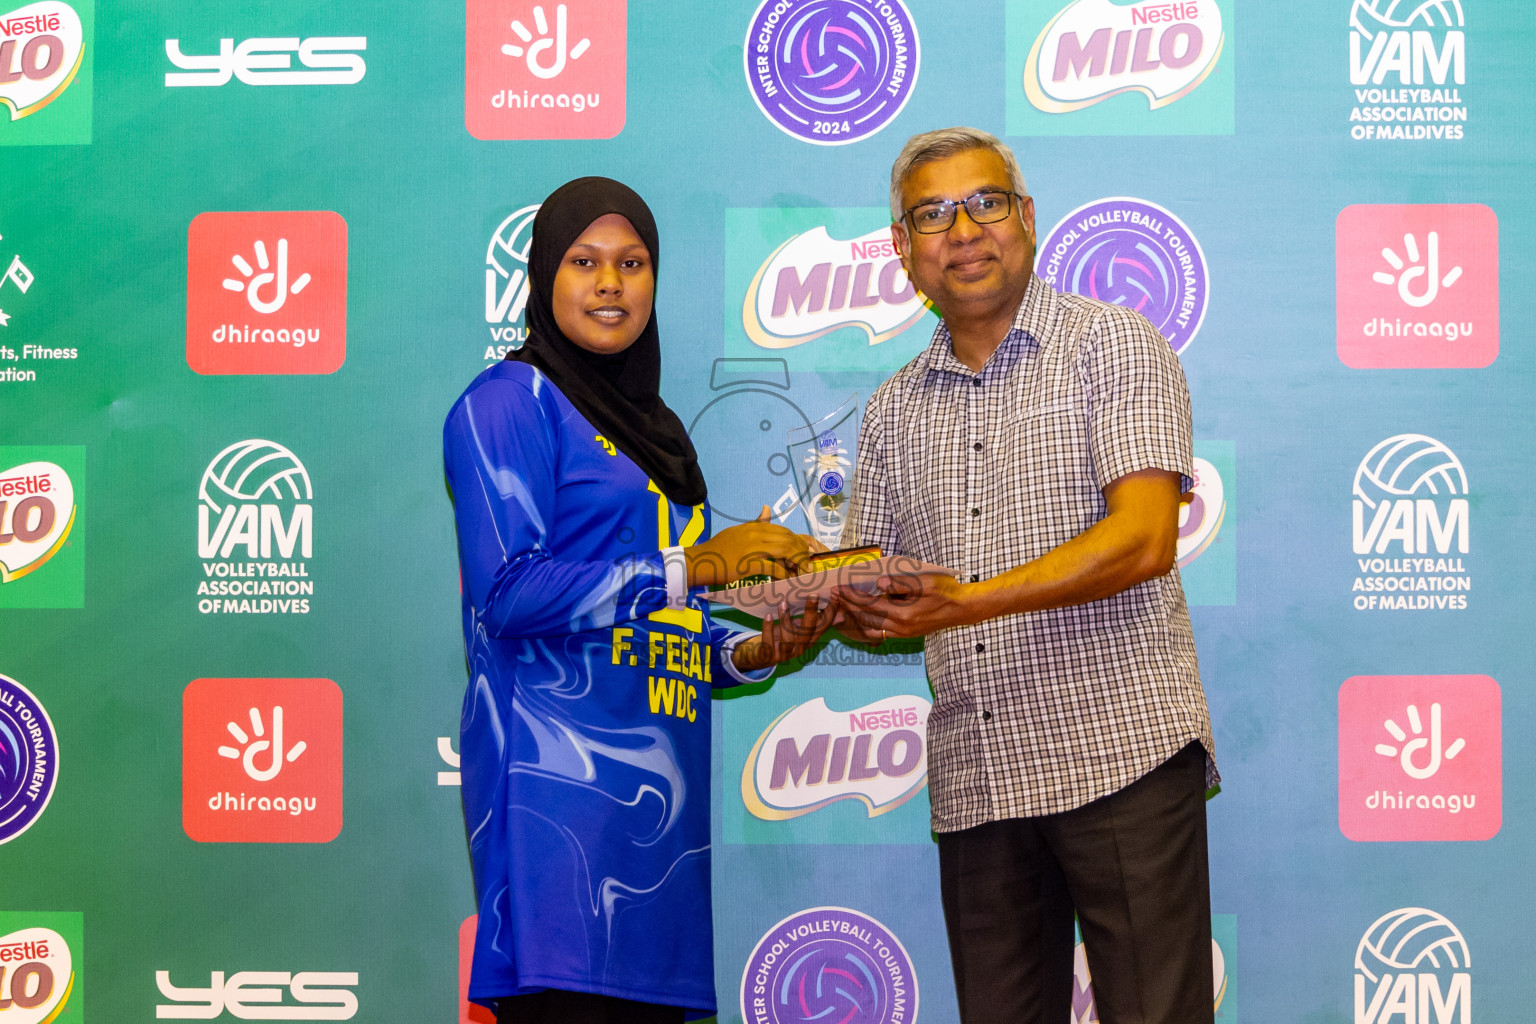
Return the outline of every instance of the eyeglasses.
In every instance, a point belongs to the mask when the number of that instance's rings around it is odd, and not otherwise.
[[[1012,201],[1016,194],[1010,191],[994,190],[983,190],[961,201],[948,200],[919,204],[905,211],[905,215],[911,222],[915,231],[922,234],[934,234],[947,232],[952,226],[956,218],[958,209],[963,206],[971,220],[978,225],[998,222],[1007,218],[1011,213]]]

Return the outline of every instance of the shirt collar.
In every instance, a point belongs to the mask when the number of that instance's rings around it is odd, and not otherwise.
[[[1026,346],[1043,347],[1052,335],[1050,328],[1059,316],[1056,292],[1032,272],[1024,297],[1016,311],[1008,333],[986,365],[1012,360]],[[941,319],[927,348],[921,356],[921,364],[924,371],[952,373],[968,376],[979,376],[953,354],[950,334],[945,321]]]

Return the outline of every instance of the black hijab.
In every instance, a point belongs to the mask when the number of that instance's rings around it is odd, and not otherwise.
[[[606,355],[589,352],[570,341],[559,328],[553,313],[553,281],[567,250],[595,219],[614,212],[626,217],[649,251],[654,273],[659,267],[658,235],[653,215],[643,200],[631,188],[606,177],[582,177],[562,185],[545,200],[534,219],[529,257],[530,289],[526,311],[528,337],[521,349],[508,353],[506,359],[527,362],[546,374],[578,411],[644,471],[671,501],[685,506],[704,503],[707,491],[693,446],[681,421],[660,397],[660,346],[655,311],[634,343],[622,352]]]

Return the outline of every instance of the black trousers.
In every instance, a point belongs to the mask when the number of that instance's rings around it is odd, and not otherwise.
[[[1061,1024],[1073,1018],[1074,910],[1082,932],[1101,1024],[1212,1024],[1214,1013],[1203,747],[1196,741],[1126,788],[1071,811],[1041,817],[1008,819],[938,836],[942,900],[963,1024]]]
[[[638,1002],[597,994],[559,990],[546,990],[502,999],[498,1005],[497,1024],[681,1024],[684,1017],[684,1008]]]

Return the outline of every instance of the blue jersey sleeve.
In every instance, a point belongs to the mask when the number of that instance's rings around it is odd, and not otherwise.
[[[766,681],[773,675],[776,665],[752,672],[740,670],[734,665],[733,658],[734,650],[740,643],[760,635],[756,630],[741,629],[723,621],[711,618],[709,622],[710,647],[716,663],[712,666],[712,687],[717,690],[744,684]]]
[[[444,428],[445,469],[454,507],[463,584],[487,634],[501,638],[564,635],[640,618],[665,605],[667,596],[662,554],[597,561],[569,561],[553,558],[548,541],[556,503],[559,424],[553,401],[510,379],[489,379],[465,394],[451,411]]]

